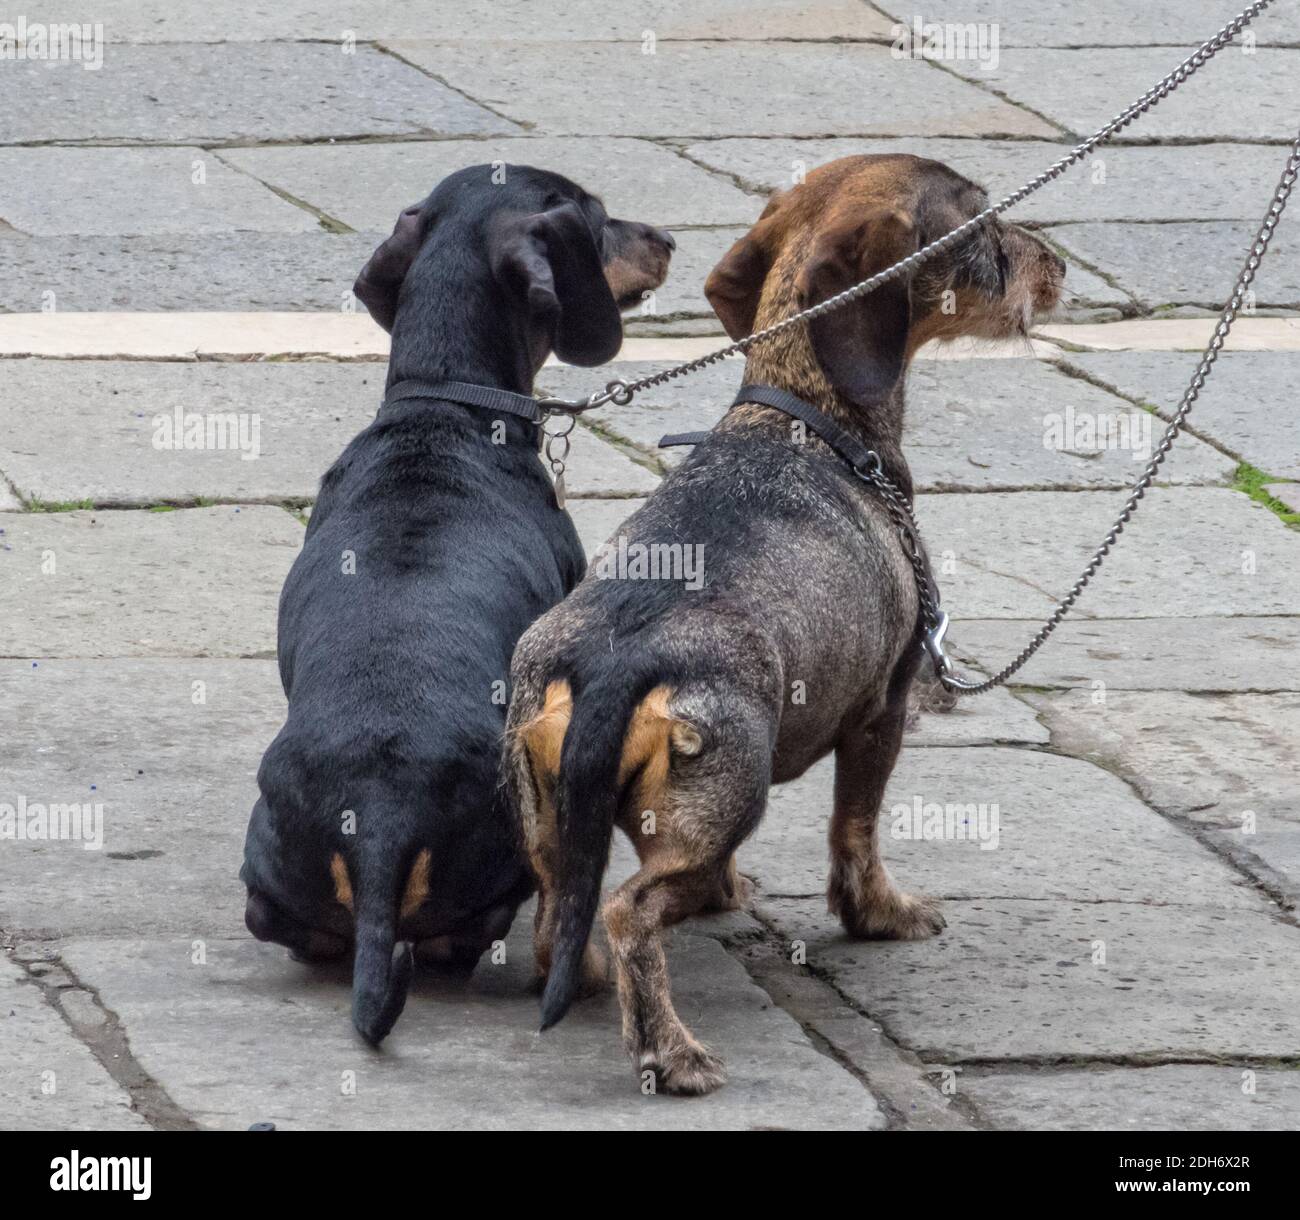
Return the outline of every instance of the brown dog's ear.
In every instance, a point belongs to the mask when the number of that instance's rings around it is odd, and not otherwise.
[[[775,229],[771,219],[784,206],[788,192],[775,191],[770,198],[754,227],[731,247],[705,280],[704,293],[715,313],[732,339],[737,340],[752,333],[763,284],[772,263],[768,250]]]
[[[906,278],[889,282],[861,299],[808,322],[813,348],[832,386],[852,401],[868,407],[884,400],[902,375],[911,320],[910,291]],[[801,309],[816,305],[895,263],[918,249],[918,232],[910,217],[894,210],[884,209],[828,228],[818,235],[808,260],[795,282]]]
[[[524,297],[532,324],[544,330],[556,355],[566,363],[588,366],[604,363],[615,356],[623,343],[622,319],[605,275],[601,259],[588,223],[574,202],[566,202],[545,212],[505,218],[491,229],[488,240],[490,265],[496,280]]]
[[[421,203],[407,208],[400,214],[391,236],[378,247],[359,275],[353,287],[353,293],[366,307],[371,316],[382,328],[391,333],[395,318],[400,287],[422,241]]]
[[[752,333],[762,287],[769,269],[768,259],[764,249],[751,233],[736,242],[707,277],[704,289],[706,298],[732,340],[737,340]]]

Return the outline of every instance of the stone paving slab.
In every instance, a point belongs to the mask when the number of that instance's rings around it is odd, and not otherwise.
[[[542,167],[568,176],[603,199],[611,215],[664,226],[753,223],[762,208],[761,200],[736,188],[725,178],[693,164],[669,147],[634,139],[529,137],[335,146],[317,145],[232,149],[220,153],[223,161],[306,202],[354,229],[387,233],[403,208],[423,198],[448,174],[471,165],[497,162]]]
[[[1300,1031],[1294,1018],[1300,985],[1300,941],[1295,928],[1269,915],[1190,906],[1156,907],[1133,904],[1002,899],[947,902],[947,927],[938,937],[923,942],[860,942],[847,939],[821,900],[770,900],[760,906],[786,939],[804,941],[810,969],[826,975],[900,1043],[930,1062],[1054,1059],[1065,1057],[1294,1057],[1300,1053]],[[1106,964],[1093,964],[1103,949]]]
[[[1056,130],[1036,117],[923,62],[897,61],[885,46],[791,42],[702,42],[661,44],[654,55],[643,54],[640,45],[584,42],[491,43],[387,42],[383,45],[487,106],[547,134],[638,135],[685,137],[745,135],[819,136],[837,134],[1055,136]],[[635,106],[593,106],[587,91],[571,88],[574,80],[618,80],[623,94],[637,97]]]
[[[1165,304],[1190,305],[1217,311],[1230,294],[1259,222],[1219,222],[1156,224],[1083,224],[1052,227],[1047,236],[1071,255],[1114,278],[1148,310]],[[1253,285],[1256,309],[1300,309],[1300,273],[1297,269],[1300,241],[1286,227],[1280,227]],[[1270,194],[1268,190],[1251,199],[1262,215]]]
[[[299,233],[215,232],[195,241],[183,236],[113,236],[18,238],[0,243],[10,275],[0,282],[0,313],[28,313],[46,308],[51,298],[59,310],[74,312],[101,311],[318,311],[337,314],[346,306],[356,308],[351,286],[380,239],[380,234],[336,234],[323,232],[307,212],[313,231]],[[127,354],[124,346],[109,354]]]
[[[245,938],[209,941],[205,966],[192,965],[189,938],[77,940],[66,947],[65,957],[127,1024],[137,1058],[180,1106],[209,1128],[240,1129],[255,1121],[274,1121],[280,1129],[564,1129],[871,1128],[885,1125],[875,1101],[855,1078],[815,1050],[797,1024],[750,981],[743,967],[710,937],[678,933],[670,938],[669,959],[677,1010],[727,1060],[731,1083],[704,1100],[645,1096],[620,1044],[617,1002],[612,994],[576,1006],[563,1023],[544,1036],[537,1034],[537,997],[531,993],[530,919],[521,913],[507,942],[506,965],[484,964],[466,985],[418,980],[401,1019],[380,1053],[369,1051],[351,1031],[347,975],[339,970],[315,971],[289,961],[283,950]]]
[[[302,525],[286,511],[268,506],[220,507],[156,512],[89,511],[10,514],[3,519],[4,536],[0,537],[0,620],[7,624],[4,651],[12,657],[193,655],[268,656],[274,653],[277,600],[281,585],[302,542]]]
[[[1025,693],[1052,732],[1054,746],[1075,755],[1095,758],[1133,783],[1145,799],[1158,808],[1210,826],[1243,831],[1245,813],[1253,810],[1260,830],[1300,829],[1300,811],[1295,798],[1295,775],[1300,763],[1300,746],[1294,728],[1300,721],[1300,693],[1199,695],[1175,691],[1108,691],[1104,704],[1096,705],[1084,691]]]
[[[1168,74],[1185,58],[1174,47],[1116,47],[1077,49],[1019,49],[1000,55],[996,71],[989,71],[973,58],[949,60],[944,66],[1045,117],[1077,137],[1091,134]],[[1229,47],[1197,73],[1195,77],[1117,136],[1119,142],[1157,138],[1291,141],[1296,132],[1292,105],[1295,58],[1286,50],[1261,48],[1251,55]],[[1203,32],[1197,26],[1192,41],[1198,43],[1216,31],[1209,22]],[[1235,14],[1225,9],[1221,25]],[[1279,174],[1284,157],[1278,156]]]
[[[741,25],[749,38],[855,39],[888,37],[892,21],[855,0],[767,0],[757,9],[746,0],[658,0],[650,11],[638,0],[576,0],[558,8],[524,0],[465,0],[449,7],[444,0],[405,0],[398,6],[387,0],[282,0],[274,5],[240,11],[238,21],[203,0],[98,0],[93,19],[103,22],[108,43],[199,42],[252,42],[274,40],[338,40],[349,30],[360,40],[427,37],[432,31],[446,39],[495,40],[505,32],[519,40],[604,39],[640,42],[648,26],[658,39],[730,38]],[[26,9],[30,20],[67,20],[66,11],[53,4],[35,3]]]
[[[1270,510],[1229,489],[1177,487],[1157,489],[1144,500],[1138,515],[1079,603],[1077,618],[1194,618],[1202,616],[1293,614],[1295,610],[1295,536]],[[945,606],[955,619],[1040,619],[1067,593],[1122,507],[1122,497],[1113,492],[1022,492],[918,496],[917,512],[937,573]]]
[[[1063,376],[1048,363],[1032,360],[916,361],[909,378],[905,435],[912,474],[919,490],[999,490],[1017,488],[1127,488],[1137,479],[1163,427],[1148,414],[1079,379]],[[690,452],[689,448],[657,448],[663,434],[707,430],[722,417],[742,379],[738,362],[707,367],[687,380],[649,389],[629,406],[607,406],[591,414],[601,427],[633,444],[665,466],[677,466]],[[1161,474],[1172,483],[1224,483],[1230,481],[1236,463],[1193,438],[1184,438]],[[582,370],[558,367],[545,369],[538,380],[551,392],[567,396],[585,392],[591,383]],[[610,365],[610,375],[630,379],[655,371],[653,363]],[[1132,448],[1098,448],[1097,436],[1130,441]]]
[[[1266,909],[1258,894],[1225,862],[1141,802],[1123,781],[1087,762],[1024,748],[905,749],[884,797],[880,824],[882,851],[895,879],[904,890],[953,899],[992,898],[1211,907],[1251,913]],[[740,850],[740,867],[756,880],[764,906],[776,897],[815,897],[825,892],[828,867],[827,835],[833,803],[833,765],[826,759],[796,781],[774,788],[760,830]],[[947,806],[953,806],[952,832],[943,829]]]
[[[184,236],[112,236],[33,238],[17,237],[0,245],[15,273],[0,289],[0,313],[30,313],[53,305],[64,311],[321,311],[321,315],[360,309],[350,291],[358,272],[388,232],[328,234],[319,230],[294,234],[256,233],[213,233],[197,243]],[[744,230],[736,227],[674,230],[678,247],[668,281],[656,292],[652,312],[633,311],[624,316],[629,330],[655,324],[658,317],[706,318],[708,324],[691,329],[723,336],[703,293],[701,288],[709,271]]]
[[[1015,222],[1226,220],[1257,221],[1279,175],[1281,159],[1274,150],[1254,145],[1216,144],[1106,147],[1014,207],[1006,217]],[[866,137],[855,139],[722,139],[689,144],[684,153],[695,161],[735,176],[754,189],[790,188],[797,173],[848,155],[908,153],[941,161],[986,188],[995,201],[1023,185],[1063,156],[1062,144],[1035,140],[1006,141],[923,138]]]
[[[1172,1065],[1146,1068],[1099,1068],[1093,1070],[964,1071],[959,1078],[958,1093],[974,1102],[982,1117],[998,1129],[1026,1130],[1233,1131],[1295,1130],[1300,1122],[1300,1075],[1293,1070],[1216,1066]]]
[[[247,818],[257,796],[256,775],[261,756],[283,723],[285,704],[274,660],[116,658],[107,660],[0,661],[0,690],[13,727],[0,773],[0,802],[103,804],[103,847],[87,850],[81,841],[6,841],[0,847],[7,859],[6,874],[15,880],[0,895],[0,927],[41,937],[130,931],[140,935],[235,935],[243,928],[243,892],[237,879]]]
[[[587,499],[571,501],[567,506],[589,560],[607,539],[611,537],[623,522],[645,503],[645,499],[633,498],[619,499]]]
[[[1066,619],[1056,630],[1047,645],[1017,673],[1012,682],[1035,687],[1085,687],[1090,697],[1101,697],[1109,690],[1258,691],[1300,690],[1300,617],[1203,617],[1092,622]],[[954,635],[950,652],[991,672],[1020,652],[1032,634],[1024,624],[1005,621],[965,621]]]
[[[1277,483],[1266,485],[1264,489],[1266,493],[1285,504],[1287,508],[1293,511],[1300,511],[1300,486],[1295,483]]]
[[[135,506],[197,499],[275,502],[314,498],[322,475],[356,434],[372,421],[382,396],[386,367],[369,364],[98,361],[57,362],[11,361],[6,370],[9,391],[0,407],[0,425],[7,439],[0,446],[0,467],[25,497],[54,503],[89,500],[96,506]],[[652,490],[658,479],[595,435],[585,431],[571,453],[566,478],[571,495],[627,494]],[[233,439],[227,449],[172,449],[155,446],[163,416],[173,421],[178,407],[184,416],[244,414],[241,450]]]
[[[997,22],[1001,47],[1104,47],[1129,47],[1143,44],[1193,48],[1204,42],[1246,6],[1231,0],[1151,0],[1137,7],[1124,0],[1090,0],[1085,8],[1069,0],[1037,0],[1032,4],[1009,5],[1005,0],[944,0],[926,6],[925,22]],[[1250,28],[1260,45],[1300,42],[1300,14],[1283,3],[1261,15]],[[876,6],[903,23],[913,21],[913,11],[897,0],[884,0]],[[1235,46],[1225,54],[1240,53]]]
[[[148,1129],[148,1124],[130,1108],[130,1098],[94,1058],[89,1049],[76,1038],[55,1009],[45,1001],[37,987],[27,982],[23,970],[0,954],[0,1094],[4,1100],[0,1115],[0,1130],[83,1131]]]
[[[1206,317],[1181,317],[1177,318],[1131,318],[1107,324],[1047,324],[1035,327],[1033,332],[1038,343],[1053,342],[1068,351],[1170,351],[1203,353],[1215,330],[1216,320]],[[1237,320],[1224,346],[1224,351],[1259,352],[1300,350],[1300,318],[1293,316],[1257,316]],[[1196,366],[1192,360],[1189,370]]]
[[[208,234],[216,232],[253,231],[284,234],[317,231],[317,218],[222,164],[216,157],[199,148],[45,148],[0,149],[0,217],[22,232],[40,237],[159,234]]]
[[[296,140],[377,135],[488,135],[517,130],[514,125],[411,67],[366,46],[344,55],[339,46],[303,43],[207,45],[116,46],[101,71],[85,71],[79,62],[15,60],[0,78],[0,144],[37,141],[83,140],[167,143],[266,140]]]
[[[1196,430],[1274,476],[1300,479],[1300,418],[1295,410],[1292,389],[1300,379],[1300,352],[1261,353],[1220,355],[1211,377],[1196,404],[1190,423]],[[1172,418],[1197,362],[1185,354],[1128,352],[1067,355],[1065,362],[1129,398],[1153,406],[1165,419]]]

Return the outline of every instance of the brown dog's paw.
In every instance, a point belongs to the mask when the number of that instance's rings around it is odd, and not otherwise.
[[[850,891],[833,885],[828,893],[828,910],[838,916],[847,934],[858,939],[921,940],[938,934],[946,925],[939,900],[929,897],[908,895],[890,886],[886,888],[877,885],[868,891],[868,901],[850,901]]]
[[[725,1083],[726,1077],[723,1061],[698,1042],[689,1038],[685,1041],[676,1042],[668,1049],[648,1049],[639,1055],[639,1070],[644,1073],[647,1069],[655,1073],[656,1091],[673,1094],[698,1096],[713,1092]]]

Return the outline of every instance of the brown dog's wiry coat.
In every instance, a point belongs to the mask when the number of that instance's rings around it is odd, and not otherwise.
[[[515,653],[505,773],[540,889],[536,936],[538,969],[547,974],[542,1027],[559,1019],[580,989],[598,984],[605,968],[589,942],[613,825],[630,835],[642,867],[605,901],[604,918],[617,975],[624,1037],[635,1064],[671,1092],[706,1093],[724,1080],[721,1062],[694,1039],[673,1010],[659,930],[697,912],[742,905],[747,883],[735,873],[733,854],[764,812],[769,785],[794,779],[831,750],[837,757],[828,902],[852,936],[914,939],[932,935],[944,925],[936,903],[898,891],[880,860],[876,826],[880,802],[901,742],[909,687],[920,657],[918,602],[912,570],[881,500],[824,444],[769,407],[737,407],[618,532],[629,544],[702,547],[703,588],[667,580],[603,579],[597,564],[571,596],[527,631]],[[917,347],[931,338],[1015,336],[1058,299],[1064,266],[1037,238],[994,221],[905,281],[753,348],[744,380],[786,389],[820,408],[880,455],[886,475],[909,496],[912,483],[901,450],[904,372]],[[705,292],[733,338],[767,326],[890,265],[983,209],[982,190],[940,164],[909,156],[844,158],[812,173],[804,184],[777,196],[709,277]]]

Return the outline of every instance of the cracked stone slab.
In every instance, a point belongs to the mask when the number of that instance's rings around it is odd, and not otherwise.
[[[1294,728],[1300,721],[1300,693],[1205,695],[1168,691],[1107,693],[1104,704],[1094,704],[1084,691],[1026,694],[1052,732],[1054,747],[1095,760],[1128,779],[1151,805],[1205,826],[1226,853],[1292,901],[1300,897],[1300,812],[1295,799],[1295,776],[1300,769],[1300,749]]]
[[[1204,487],[1165,487],[1152,492],[1080,602],[1076,615],[1082,618],[1189,618],[1232,615],[1265,616],[1295,613],[1294,534],[1268,509],[1234,490]],[[944,604],[955,619],[1036,619],[1046,616],[1073,585],[1122,506],[1121,494],[1081,491],[924,495],[917,497],[917,513],[938,577]]]
[[[968,1070],[959,1076],[958,1093],[972,1100],[983,1117],[999,1130],[1152,1130],[1261,1131],[1296,1130],[1300,1111],[1300,1078],[1294,1070],[1226,1066],[1170,1065],[1154,1067],[1095,1068],[1088,1070],[1033,1069],[1013,1072]]]
[[[918,490],[1003,490],[1019,488],[1129,488],[1137,478],[1164,428],[1148,413],[1078,378],[1065,376],[1046,362],[1026,359],[914,361],[909,377],[905,439],[907,455]],[[723,416],[743,378],[740,362],[726,361],[694,373],[690,379],[648,389],[629,405],[601,407],[589,417],[666,466],[676,466],[690,453],[689,447],[658,449],[663,434],[708,430]],[[1161,473],[1172,483],[1225,483],[1231,479],[1236,463],[1193,438],[1184,438]],[[552,367],[539,376],[549,392],[569,396],[586,392],[592,381],[585,370]],[[611,364],[609,375],[631,380],[657,370],[653,362]]]
[[[225,149],[219,156],[229,164],[308,203],[355,230],[388,232],[401,209],[425,197],[446,175],[472,165],[497,162],[543,167],[571,178],[601,198],[611,215],[665,226],[718,224],[749,225],[761,210],[761,200],[736,188],[725,178],[693,164],[670,148],[643,140],[599,138],[500,138],[481,140],[446,140],[433,143],[408,143]]]
[[[1147,311],[1166,304],[1191,305],[1217,312],[1231,292],[1259,222],[1217,222],[1148,224],[1090,224],[1064,225],[1051,228],[1046,234],[1071,256],[1101,270],[1124,287]],[[1272,241],[1252,288],[1257,309],[1300,309],[1300,273],[1296,269],[1300,242],[1283,227]],[[1262,212],[1270,195],[1266,190],[1253,200]]]
[[[202,1126],[242,1130],[255,1121],[274,1121],[279,1129],[555,1129],[880,1128],[885,1120],[871,1096],[854,1077],[814,1049],[797,1024],[752,983],[742,966],[710,937],[679,932],[667,944],[677,1011],[728,1061],[729,1084],[708,1098],[687,1100],[644,1095],[621,1046],[617,1001],[611,993],[576,1006],[563,1023],[542,1037],[537,1033],[537,998],[531,991],[530,919],[522,912],[506,944],[505,965],[483,964],[465,985],[418,979],[399,1023],[379,1054],[368,1050],[351,1031],[347,974],[341,970],[315,971],[289,961],[284,951],[246,938],[208,941],[205,965],[192,965],[189,938],[76,940],[64,956],[124,1021],[141,1064]]]
[[[0,148],[0,217],[21,232],[35,236],[192,235],[242,231],[289,234],[318,231],[318,219],[220,162],[215,156],[199,148],[41,148]]]
[[[23,505],[4,478],[0,475],[0,512],[14,512],[23,510]]]
[[[655,136],[884,134],[899,135],[1056,135],[1054,129],[1034,116],[925,63],[897,60],[886,46],[800,42],[700,41],[659,44],[654,54],[643,54],[641,45],[586,42],[492,43],[389,42],[384,45],[485,105],[548,134],[635,135]],[[638,99],[633,107],[593,107],[587,92],[570,87],[574,80],[619,80],[623,93]]]
[[[1090,0],[1085,9],[1069,0],[1038,0],[1032,5],[1009,6],[1005,0],[940,0],[925,8],[925,22],[992,22],[998,25],[1000,47],[1134,46],[1144,44],[1177,47],[1197,47],[1240,11],[1231,0],[1169,0],[1134,7],[1125,0]],[[1262,14],[1249,29],[1261,45],[1300,42],[1300,14],[1284,5]],[[877,6],[901,22],[912,22],[913,10],[895,0],[887,0]],[[1241,53],[1235,45],[1224,54]]]
[[[192,655],[274,655],[277,596],[304,536],[301,524],[281,508],[224,506],[170,511],[91,511],[12,514],[4,518],[0,557],[0,621],[7,623],[5,652],[16,657]]]
[[[17,840],[0,843],[12,881],[0,894],[0,926],[45,936],[120,934],[124,928],[140,935],[237,935],[243,927],[244,890],[238,881],[244,832],[257,793],[256,774],[262,754],[284,722],[285,704],[275,660],[150,659],[0,661],[0,689],[13,726],[0,772],[0,802],[102,804],[102,847],[88,850],[81,840]]]
[[[809,968],[826,976],[884,1027],[891,1037],[930,1062],[1071,1057],[1295,1057],[1300,1051],[1300,1031],[1294,1018],[1300,984],[1300,934],[1269,914],[1195,906],[1156,907],[1127,903],[1036,902],[1010,898],[950,902],[944,907],[949,926],[936,938],[918,942],[849,941],[819,900],[764,899],[762,909],[788,940],[805,942]]]
[[[49,502],[90,501],[96,505],[133,506],[202,499],[246,502],[315,499],[320,478],[356,434],[372,421],[382,397],[386,367],[369,363],[279,362],[179,362],[17,360],[6,363],[8,392],[0,406],[0,466],[25,497]],[[652,490],[658,479],[595,435],[584,432],[572,447],[566,478],[571,495],[624,494]],[[244,415],[242,439],[223,449],[172,449],[155,447],[162,417],[174,420],[178,408],[184,415]]]
[[[1040,687],[1086,687],[1090,695],[1099,690],[1266,691],[1300,690],[1300,617],[1255,618],[1243,616],[1091,622],[1067,619],[1054,632],[1049,642],[1015,676],[1012,683]],[[1024,624],[1005,621],[964,621],[952,641],[949,652],[991,673],[1020,652],[1032,634]]]
[[[1300,352],[1222,353],[1189,421],[1194,429],[1273,476],[1300,479],[1300,419],[1294,409],[1291,389],[1300,379]],[[1062,357],[1065,362],[1129,398],[1152,405],[1165,419],[1172,418],[1196,366],[1196,358],[1182,353],[1116,352],[1112,353],[1072,353]]]
[[[518,129],[512,124],[424,74],[367,46],[346,55],[338,45],[303,43],[113,46],[103,71],[87,71],[73,61],[13,61],[0,79],[0,143],[89,139],[169,143],[281,139],[295,140],[374,135],[491,135]]]
[[[1002,747],[905,749],[886,791],[878,824],[883,854],[897,883],[906,891],[957,899],[990,898],[1211,907],[1240,912],[1267,909],[1261,897],[1229,865],[1140,801],[1123,781],[1087,762],[1038,751]],[[792,783],[773,787],[761,828],[740,848],[739,865],[756,880],[764,907],[776,898],[819,896],[825,892],[828,868],[828,827],[833,804],[833,764],[828,758]]]
[[[383,0],[289,0],[242,12],[235,23],[205,0],[98,0],[94,19],[103,22],[109,43],[250,42],[277,40],[341,40],[347,32],[362,41],[386,38],[421,38],[436,29],[443,39],[494,40],[506,36],[523,41],[583,39],[642,41],[647,26],[657,39],[728,38],[742,25],[748,38],[859,39],[887,37],[893,22],[854,0],[767,0],[757,9],[745,0],[660,0],[648,11],[643,6],[579,0],[555,9],[526,0],[467,0],[450,7],[442,0],[406,0],[398,6]],[[37,3],[28,6],[29,20],[65,20],[68,13],[52,5]]]
[[[0,1093],[4,1098],[4,1111],[0,1119],[0,1130],[83,1131],[149,1130],[149,1124],[131,1109],[130,1098],[67,1026],[57,1011],[46,1002],[38,988],[25,980],[24,970],[0,955],[0,1067]]]
[[[1073,754],[1096,757],[1133,782],[1145,798],[1159,808],[1211,826],[1241,827],[1243,813],[1253,809],[1262,827],[1300,826],[1300,809],[1296,809],[1293,776],[1300,763],[1300,747],[1293,732],[1300,712],[1300,693],[1199,695],[1176,691],[1110,691],[1099,705],[1081,691],[1026,693],[1024,697],[1041,712],[1057,746]]]
[[[996,71],[987,71],[976,59],[953,59],[944,66],[1055,122],[1074,135],[1084,136],[1102,127],[1121,108],[1147,92],[1185,58],[1171,47],[1117,47],[1072,49],[1014,49],[1000,55]],[[1122,141],[1161,138],[1291,141],[1295,134],[1291,103],[1295,60],[1288,50],[1262,48],[1250,55],[1230,46],[1199,72],[1195,80],[1164,99],[1117,138]],[[1208,26],[1197,42],[1216,32]],[[1225,9],[1221,25],[1234,14]]]
[[[1216,144],[1106,147],[1027,198],[1008,214],[1008,220],[1053,224],[1071,221],[1259,220],[1263,202],[1276,185],[1279,170],[1273,150],[1254,145]],[[858,139],[718,139],[691,144],[684,150],[689,157],[761,190],[788,189],[804,172],[849,155],[908,153],[940,161],[985,187],[995,201],[1017,189],[1061,158],[1061,144],[1035,140],[1004,141],[925,138],[870,137]],[[1072,268],[1066,282],[1077,277]]]
[[[635,498],[605,499],[592,498],[572,501],[567,506],[589,561],[595,553],[615,532],[623,522],[645,503],[645,499]]]

